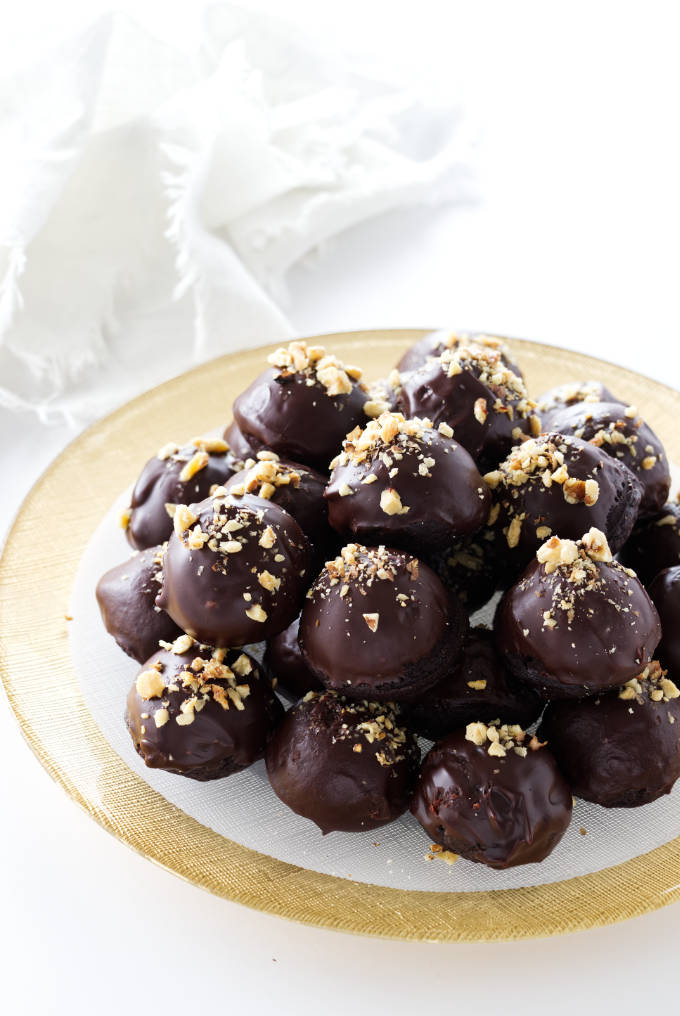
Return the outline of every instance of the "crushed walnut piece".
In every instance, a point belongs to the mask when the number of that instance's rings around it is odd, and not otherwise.
[[[327,396],[332,397],[348,394],[352,391],[353,383],[360,380],[362,372],[358,367],[346,365],[334,355],[328,353],[323,346],[308,346],[304,339],[290,342],[288,347],[281,347],[268,357],[268,362],[279,371],[279,376],[285,377],[294,374],[303,374],[311,384],[318,383],[325,389]]]
[[[480,747],[485,747],[489,755],[500,758],[507,756],[512,751],[523,758],[527,756],[527,748],[524,744],[527,737],[526,731],[519,725],[500,724],[500,720],[495,720],[488,724],[481,722],[474,722],[466,725],[465,739]],[[536,750],[544,745],[533,736],[529,743],[530,750]]]
[[[189,482],[196,474],[207,466],[209,462],[209,456],[207,452],[202,450],[195,453],[185,464],[179,474],[179,480],[183,482]]]
[[[658,661],[651,661],[639,675],[626,683],[619,691],[619,698],[626,701],[634,700],[641,704],[646,694],[650,701],[665,704],[674,699],[680,697],[680,691],[673,681],[667,677],[667,671],[663,669]]]
[[[239,475],[239,483],[233,485],[230,489],[230,495],[238,497],[248,494],[254,494],[262,498],[269,500],[274,496],[278,488],[290,486],[296,489],[300,486],[302,475],[299,468],[281,463],[278,456],[272,452],[260,452],[257,457],[258,461],[249,460],[245,468]]]
[[[458,343],[453,348],[444,350],[438,358],[440,367],[450,378],[465,371],[473,374],[494,395],[490,408],[492,412],[506,414],[511,421],[516,417],[526,419],[533,416],[536,404],[529,398],[524,380],[509,367],[504,359],[505,351],[501,346],[491,346],[487,343],[481,342],[477,336]],[[489,407],[486,400],[482,399],[476,402],[474,408],[474,416],[481,425],[485,423]]]

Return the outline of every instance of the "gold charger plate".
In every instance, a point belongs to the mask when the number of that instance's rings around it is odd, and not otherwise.
[[[228,420],[232,400],[260,370],[269,347],[225,356],[197,368],[142,395],[88,429],[58,457],[29,493],[11,530],[0,564],[0,675],[26,741],[52,777],[104,828],[151,860],[206,890],[252,907],[310,924],[374,936],[433,941],[494,941],[552,935],[611,923],[648,912],[680,899],[680,837],[644,855],[596,873],[534,888],[469,893],[408,891],[365,884],[321,874],[271,858],[226,839],[183,813],[136,776],[110,747],[84,704],[70,657],[66,613],[77,564],[98,523],[120,491],[131,483],[152,450],[172,438],[212,429]],[[527,341],[509,340],[533,395],[569,379],[600,378],[624,399],[638,406],[665,443],[671,461],[680,462],[680,392],[595,358]],[[368,378],[381,377],[423,330],[392,330],[344,333],[314,337],[348,361],[361,364]]]

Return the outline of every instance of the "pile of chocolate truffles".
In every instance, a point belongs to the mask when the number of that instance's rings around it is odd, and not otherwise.
[[[366,384],[361,371],[322,347],[296,341],[270,355],[264,370],[233,403],[233,420],[223,435],[164,445],[145,465],[121,520],[134,556],[103,576],[96,591],[105,627],[124,651],[142,665],[127,698],[126,724],[145,765],[197,780],[223,779],[264,758],[272,788],[283,803],[327,832],[373,830],[410,811],[431,840],[430,854],[456,855],[497,868],[541,861],[556,847],[571,819],[573,795],[606,807],[636,807],[670,792],[680,770],[680,505],[669,502],[669,463],[661,443],[640,414],[596,381],[562,385],[533,400],[507,346],[496,337],[439,331],[417,342],[384,379]],[[501,592],[492,630],[470,624],[470,614]],[[435,742],[422,759],[418,736]],[[247,651],[252,643],[265,643],[264,654]]]

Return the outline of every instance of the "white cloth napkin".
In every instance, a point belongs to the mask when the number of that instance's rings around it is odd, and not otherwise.
[[[307,253],[345,229],[382,212],[410,203],[465,199],[469,192],[469,148],[456,110],[426,100],[401,84],[355,70],[324,41],[305,39],[299,28],[229,4],[207,9],[199,52],[168,44],[122,15],[106,14],[60,45],[48,59],[0,84],[0,407],[35,409],[45,420],[65,418],[80,425],[145,387],[220,352],[289,337],[295,328],[282,309],[286,271]]]

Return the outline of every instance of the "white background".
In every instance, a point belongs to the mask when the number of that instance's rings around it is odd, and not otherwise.
[[[678,117],[680,74],[673,3],[463,3],[422,0],[399,9],[394,2],[284,0],[278,4],[262,2],[253,5],[299,14],[376,61],[408,66],[410,73],[460,97],[473,125],[480,128],[481,201],[472,208],[395,213],[348,233],[312,263],[297,267],[291,276],[289,313],[300,334],[360,327],[454,325],[499,331],[580,349],[619,362],[680,388],[680,307],[677,299],[680,223]],[[3,829],[0,839],[0,957],[5,1013],[59,1013],[192,1012],[207,1007],[241,1013],[392,1012],[537,1007],[550,1012],[633,1012],[645,1005],[677,1007],[679,910],[676,906],[616,927],[546,941],[488,946],[426,945],[373,941],[300,927],[218,900],[157,869],[106,835],[56,788],[20,740],[13,717],[4,705],[0,709]],[[0,413],[0,533],[41,469],[73,435],[64,428],[42,429],[29,418]],[[57,26],[64,31],[85,7],[74,0],[44,10],[24,3],[0,42],[2,66],[13,66]],[[144,19],[186,29],[186,21],[160,4],[145,8]]]

